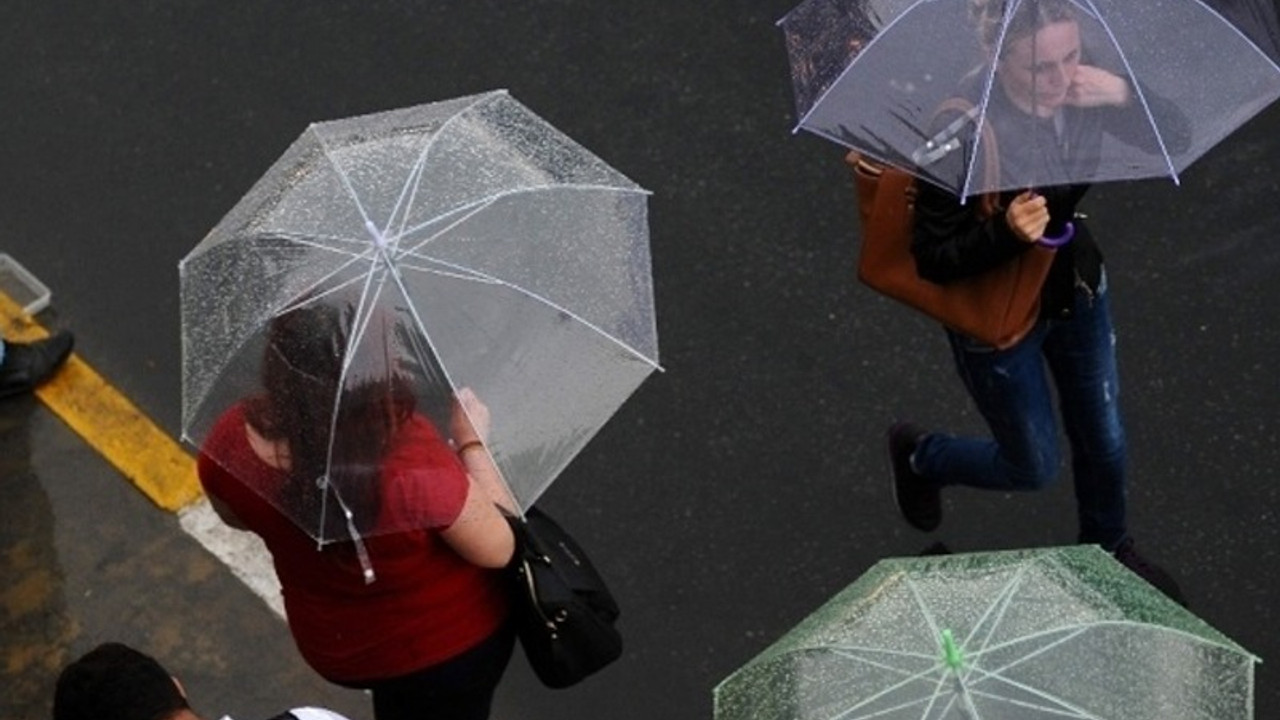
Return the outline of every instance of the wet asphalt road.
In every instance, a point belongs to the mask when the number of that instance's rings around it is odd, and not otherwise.
[[[494,718],[706,718],[712,686],[882,556],[914,554],[936,540],[957,551],[1059,544],[1074,538],[1069,480],[1037,496],[950,492],[942,530],[926,537],[903,526],[891,507],[880,441],[886,424],[900,415],[961,431],[981,428],[952,371],[940,330],[852,282],[856,235],[850,185],[837,147],[790,132],[793,116],[785,58],[775,26],[789,2],[244,2],[44,3],[8,8],[0,48],[0,245],[53,287],[56,313],[41,320],[77,331],[80,354],[176,438],[179,412],[178,261],[310,122],[502,88],[652,192],[650,213],[663,374],[652,377],[552,488],[545,501],[592,551],[623,602],[627,655],[605,673],[570,691],[545,691],[518,659],[500,691]],[[1279,414],[1280,211],[1276,207],[1280,112],[1277,106],[1187,172],[1180,187],[1156,181],[1095,188],[1085,203],[1109,258],[1131,458],[1133,529],[1141,548],[1176,574],[1198,614],[1268,661],[1258,667],[1257,718],[1280,717],[1278,594],[1280,425]],[[0,405],[6,500],[1,508],[4,673],[0,675],[0,717],[40,717],[56,664],[106,638],[125,639],[161,655],[185,679],[202,712],[250,718],[309,701],[367,717],[364,698],[319,682],[299,661],[284,629],[254,597],[33,400]]]

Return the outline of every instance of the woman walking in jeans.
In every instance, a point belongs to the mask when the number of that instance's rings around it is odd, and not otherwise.
[[[1041,319],[1022,340],[1001,350],[951,330],[946,330],[958,373],[991,430],[991,438],[961,438],[899,421],[888,430],[896,504],[908,522],[922,531],[932,531],[941,523],[941,488],[954,485],[1005,491],[1040,489],[1056,479],[1060,457],[1050,380],[1057,389],[1062,419],[1070,444],[1081,543],[1097,543],[1176,600],[1182,598],[1174,580],[1135,553],[1126,522],[1125,438],[1120,413],[1115,338],[1101,253],[1085,221],[1075,217],[1075,207],[1088,188],[1069,181],[1092,174],[1082,163],[1096,162],[1103,132],[1138,148],[1150,142],[1130,114],[1139,110],[1129,81],[1085,62],[1074,8],[1064,0],[1028,0],[1009,21],[1001,48],[988,53],[996,67],[986,113],[997,140],[1000,176],[1038,186],[1035,190],[1003,193],[996,214],[982,219],[950,193],[927,183],[919,183],[913,250],[921,277],[940,284],[991,270],[1037,244],[1059,246],[1041,294]],[[974,0],[971,6],[986,48],[997,43],[1004,3]],[[960,93],[976,101],[987,72],[978,72]],[[1017,142],[1031,133],[1042,139],[1039,143]]]

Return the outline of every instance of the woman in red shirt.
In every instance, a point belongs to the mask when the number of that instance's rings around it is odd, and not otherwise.
[[[403,376],[362,381],[343,366],[354,309],[312,305],[282,314],[272,325],[262,367],[263,393],[236,403],[222,415],[204,441],[198,463],[199,476],[213,507],[227,524],[259,534],[270,552],[281,584],[290,631],[304,659],[325,678],[340,685],[371,690],[376,720],[450,718],[483,720],[513,650],[514,633],[508,620],[508,590],[501,573],[515,549],[511,531],[498,506],[511,510],[511,501],[481,440],[488,427],[488,411],[468,389],[457,394],[451,414],[452,447],[414,406],[414,396]],[[359,519],[360,540],[319,544],[291,518],[321,503],[327,504],[325,538],[348,532],[347,514]],[[340,414],[331,444],[328,434],[335,406]],[[341,398],[336,398],[340,377],[345,377]]]

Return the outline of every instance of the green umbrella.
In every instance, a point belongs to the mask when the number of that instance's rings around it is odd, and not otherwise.
[[[1183,718],[1226,720],[1253,718],[1253,670],[1259,659],[1136,576],[1095,545],[883,560],[766,650],[715,687],[715,720],[871,720],[1063,720],[1177,720]]]

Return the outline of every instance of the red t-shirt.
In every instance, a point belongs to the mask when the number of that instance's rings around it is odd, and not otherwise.
[[[417,415],[401,430],[381,469],[385,498],[382,510],[385,519],[421,518],[426,529],[369,537],[364,540],[377,580],[366,585],[353,542],[330,543],[323,548],[259,494],[283,483],[285,473],[266,464],[253,452],[246,434],[244,410],[238,404],[221,417],[207,438],[198,461],[198,474],[206,492],[222,501],[251,530],[261,537],[271,554],[281,587],[290,629],[303,658],[326,679],[349,684],[401,676],[440,663],[478,644],[498,629],[508,613],[506,592],[499,571],[478,567],[461,558],[437,533],[451,524],[461,511],[470,483],[459,460],[426,419]],[[426,472],[433,482],[416,482]]]

